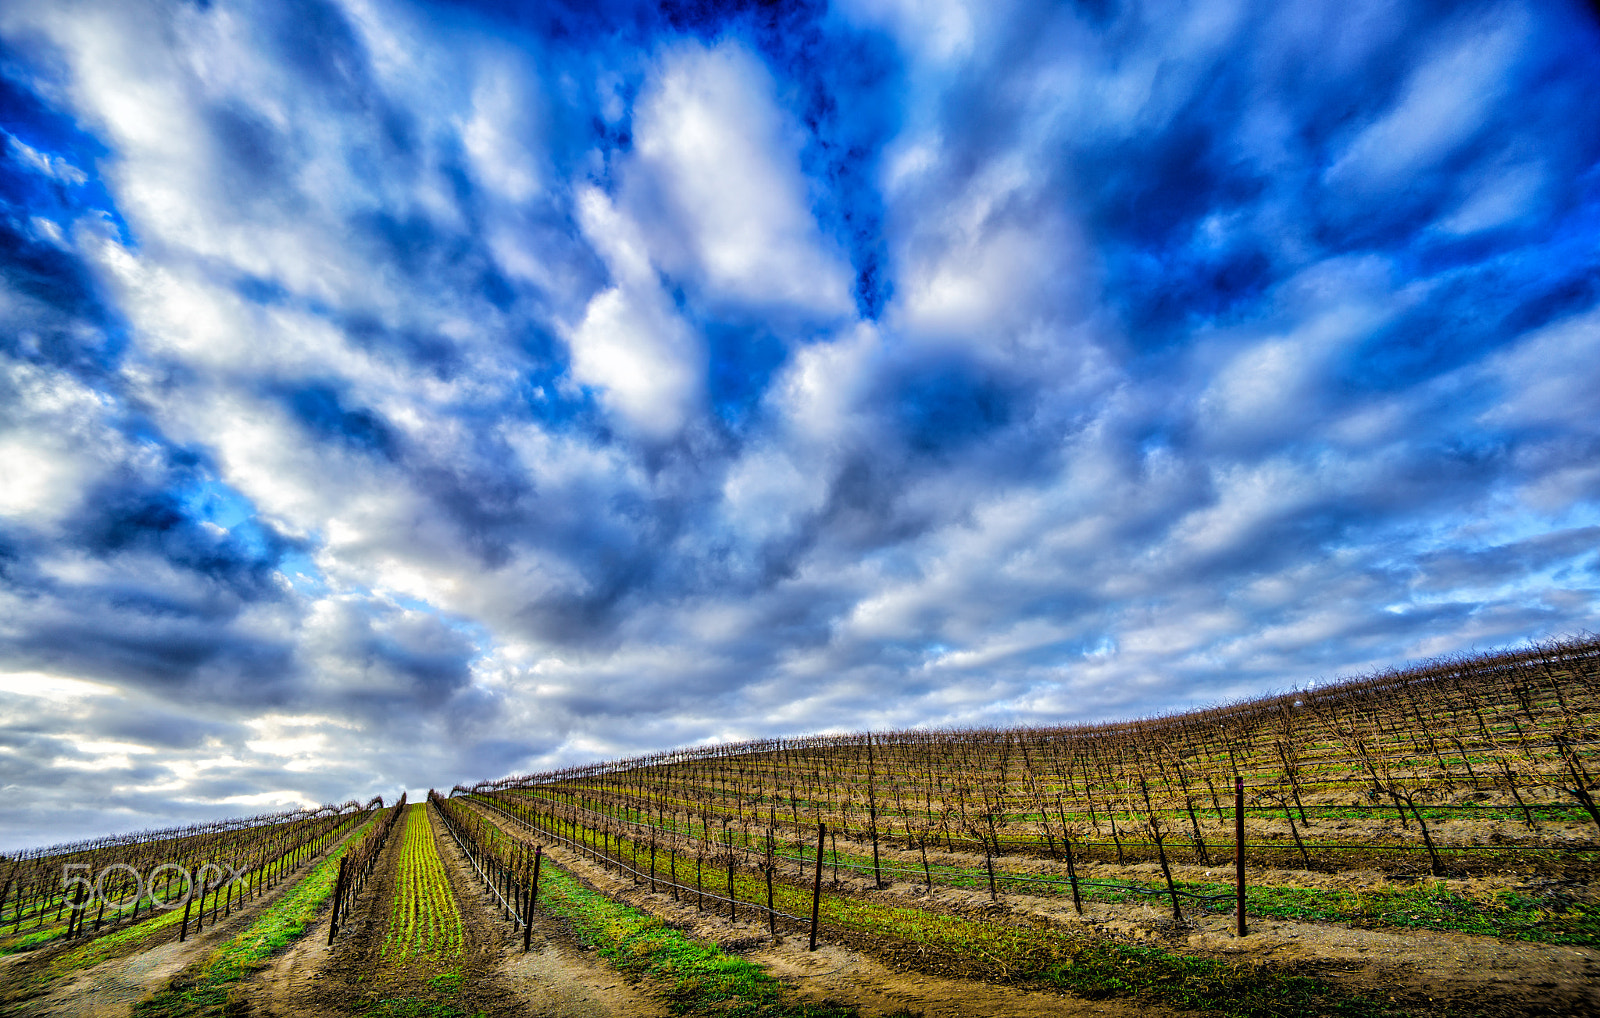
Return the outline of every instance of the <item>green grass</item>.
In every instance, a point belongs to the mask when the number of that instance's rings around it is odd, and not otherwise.
[[[40,929],[8,939],[5,943],[0,944],[0,956],[23,952],[57,939],[65,934],[66,924],[62,923],[57,927]]]
[[[399,997],[379,1000],[362,1012],[363,1018],[474,1018],[474,1014],[480,1016],[486,1012],[469,1012],[456,1004],[414,997]]]
[[[16,936],[0,936],[0,956],[23,952],[64,937],[68,923],[64,921]],[[105,936],[95,938],[95,943],[116,937],[119,944],[148,935],[149,930],[160,928],[176,920],[160,921],[172,915],[172,910],[168,910],[166,915],[149,918],[150,913],[157,910],[150,907],[146,898],[140,897],[139,913],[147,918],[138,919],[130,926]],[[110,911],[101,918],[105,926],[110,927],[126,918],[130,918],[134,910],[132,905]],[[85,918],[85,927],[92,930],[95,917],[91,914]]]
[[[1247,914],[1306,921],[1350,922],[1361,926],[1387,926],[1444,930],[1542,943],[1582,945],[1600,944],[1600,904],[1558,895],[1535,897],[1513,891],[1500,891],[1479,898],[1448,890],[1442,881],[1429,881],[1410,887],[1367,890],[1333,890],[1279,887],[1247,888]],[[1228,886],[1229,885],[1181,885],[1185,888]]]
[[[377,821],[374,817],[361,826],[266,910],[248,928],[222,945],[193,973],[187,971],[171,981],[170,985],[138,1003],[133,1012],[139,1018],[190,1018],[194,1016],[223,1016],[232,987],[303,935],[315,919],[320,908],[331,896],[337,879],[339,859],[367,827]]]

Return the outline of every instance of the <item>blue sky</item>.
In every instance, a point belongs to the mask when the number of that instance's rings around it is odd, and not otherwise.
[[[1600,18],[1584,3],[1066,3],[863,0],[826,4],[20,2],[0,7],[0,831],[11,845],[439,785],[702,741],[866,727],[1047,724],[1151,714],[1428,657],[1600,629],[1600,103]]]

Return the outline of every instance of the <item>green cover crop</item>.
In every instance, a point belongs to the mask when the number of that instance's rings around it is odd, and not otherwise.
[[[442,962],[458,958],[463,950],[464,934],[462,920],[432,833],[424,803],[409,808],[402,839],[393,908],[382,952],[385,961],[392,964],[418,959]]]

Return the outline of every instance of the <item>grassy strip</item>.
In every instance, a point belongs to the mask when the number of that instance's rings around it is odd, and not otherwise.
[[[730,1018],[853,1018],[856,1010],[829,1002],[814,1004],[788,998],[781,983],[755,964],[723,953],[715,944],[698,941],[665,926],[663,921],[582,886],[576,879],[547,861],[541,877],[539,902],[544,910],[568,921],[583,944],[593,947],[622,972],[653,977],[668,985],[668,999],[674,1015],[718,1015]]]
[[[26,951],[64,936],[67,925],[63,922],[57,926],[39,929],[0,942],[0,957]]]
[[[438,853],[425,803],[409,806],[402,834],[401,854],[396,880],[396,897],[382,951],[382,959],[391,965],[402,965],[413,959],[424,958],[435,963],[460,957],[464,946],[464,927],[443,862]]]
[[[1441,880],[1406,888],[1384,888],[1369,890],[1344,890],[1273,887],[1247,888],[1247,913],[1294,920],[1348,922],[1366,927],[1383,926],[1445,930],[1539,943],[1585,945],[1600,944],[1600,904],[1562,896],[1533,897],[1513,891],[1499,891],[1485,897],[1472,897],[1448,890]],[[1232,887],[1228,885],[1184,885],[1185,889]],[[1215,911],[1231,911],[1227,906],[1210,906]]]
[[[1600,903],[1559,894],[1536,897],[1505,889],[1475,896],[1449,890],[1443,881],[1429,880],[1411,886],[1362,889],[1307,888],[1269,885],[1246,887],[1246,914],[1252,916],[1304,921],[1348,923],[1366,928],[1390,927],[1450,931],[1540,943],[1579,945],[1600,945]],[[1083,887],[1083,897],[1088,901],[1127,902],[1131,899],[1161,905],[1166,899],[1132,889],[1164,891],[1164,885],[1153,881],[1095,880],[1127,887]],[[940,883],[986,891],[988,878],[981,869],[949,873]],[[1017,882],[1009,888],[1019,893],[1043,896],[1065,896],[1071,892],[1066,885]],[[1233,894],[1232,882],[1178,882],[1178,889],[1209,896]],[[1184,910],[1232,914],[1234,901],[1210,902],[1183,899]],[[1008,881],[997,871],[997,881],[1004,890]]]
[[[122,930],[99,937],[75,949],[65,952],[50,962],[51,978],[57,978],[71,971],[97,964],[109,958],[120,947],[143,940],[160,930],[179,923],[183,919],[184,909],[172,909]]]
[[[223,1016],[231,988],[248,974],[268,964],[268,959],[302,936],[315,919],[320,907],[331,897],[338,875],[338,861],[377,817],[368,820],[265,911],[247,929],[219,947],[193,975],[186,973],[174,978],[168,986],[136,1004],[134,1014],[140,1018],[189,1018],[193,1016]]]
[[[26,951],[65,936],[68,922],[62,922],[13,937],[0,937],[0,956]],[[106,937],[97,937],[96,942],[117,937],[119,943],[145,936],[151,931],[165,926],[176,920],[171,918],[173,910],[168,909],[165,915],[136,921],[131,925]],[[112,911],[109,915],[102,916],[103,925],[110,927],[130,916],[134,910],[132,905]],[[140,911],[147,915],[152,910],[146,897],[141,897]],[[92,918],[86,920],[86,924],[94,923]]]

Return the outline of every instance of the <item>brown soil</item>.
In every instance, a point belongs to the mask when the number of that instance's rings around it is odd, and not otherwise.
[[[1116,1018],[1161,1018],[1175,1014],[1165,1009],[1124,1000],[1086,1001],[1052,992],[947,977],[915,971],[893,971],[875,958],[842,945],[819,945],[817,952],[809,952],[804,939],[787,938],[746,951],[743,956],[767,967],[768,971],[788,984],[800,998],[814,1001],[833,1000],[855,1004],[866,1018],[911,1012],[930,1018],[956,1018],[960,1016],[1012,1016],[1016,1018],[1053,1018],[1057,1016],[1107,1015]]]
[[[229,916],[195,934],[192,928],[183,942],[178,941],[178,925],[173,925],[118,948],[108,960],[58,978],[52,974],[51,962],[88,942],[81,940],[48,946],[32,952],[11,956],[0,970],[0,1014],[24,1016],[84,1016],[88,1018],[119,1018],[130,1014],[134,1005],[188,966],[205,958],[212,950],[246,928],[265,906],[269,906],[296,884],[324,855],[319,855],[287,875],[260,897],[235,906]]]
[[[1176,927],[1166,901],[1154,898],[1148,904],[1085,902],[1085,915],[1077,916],[1069,899],[1005,894],[1003,911],[1015,920],[1036,921],[1122,943],[1164,947],[1184,954],[1279,965],[1316,974],[1351,991],[1380,1000],[1391,998],[1424,1008],[1430,1002],[1476,1013],[1541,1013],[1600,1014],[1600,952],[1592,948],[1522,942],[1443,931],[1358,928],[1341,924],[1250,918],[1247,937],[1237,938],[1232,915],[1201,915],[1189,909],[1184,926]],[[995,909],[985,892],[938,888],[933,907],[973,915]],[[902,883],[873,895],[928,907],[922,887]]]
[[[1085,916],[1077,916],[1069,899],[1004,894],[1002,908],[992,905],[986,892],[938,887],[931,903],[920,883],[897,883],[877,892],[846,881],[843,890],[911,906],[1031,925],[1045,924],[1115,942],[1162,947],[1189,955],[1284,966],[1316,974],[1363,996],[1396,1000],[1421,1010],[1454,1008],[1472,1014],[1600,1014],[1600,951],[1590,948],[1517,942],[1448,932],[1409,930],[1367,930],[1335,924],[1252,919],[1247,938],[1234,937],[1232,916],[1190,916],[1184,927],[1176,927],[1166,904],[1085,903]],[[763,928],[729,922],[641,887],[559,847],[546,849],[554,860],[603,892],[664,918],[671,924],[767,964],[803,992],[863,1004],[863,1013],[907,1007],[930,1014],[1031,1014],[1029,1000],[1049,1000],[1058,1014],[1066,1003],[1060,996],[947,977],[972,974],[949,960],[878,948],[867,953],[835,945],[809,955],[834,958],[840,962],[825,969],[788,937],[774,944]],[[1323,886],[1369,886],[1386,881],[1382,873],[1321,874]],[[1074,1001],[1089,1013],[1155,1013],[1143,1004]],[[1152,878],[1138,867],[1095,867],[1094,872]],[[947,1011],[994,992],[988,1010]],[[506,822],[507,831],[525,837],[520,826]],[[1307,874],[1280,871],[1273,876],[1293,878]]]

